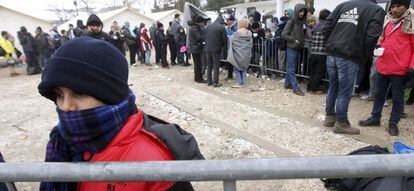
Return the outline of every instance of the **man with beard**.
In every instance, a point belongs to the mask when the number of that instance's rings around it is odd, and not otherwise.
[[[379,56],[376,63],[377,74],[376,79],[374,104],[370,118],[359,122],[359,126],[380,126],[382,110],[385,102],[389,86],[391,85],[393,104],[388,126],[388,131],[391,136],[399,136],[398,124],[404,110],[404,85],[406,76],[414,77],[414,26],[411,24],[414,20],[414,10],[408,7],[410,6],[410,0],[392,0],[389,10],[388,17],[388,21],[384,28],[378,44],[381,48],[377,48],[384,52],[375,55]]]
[[[81,35],[84,36],[88,36],[93,38],[102,40],[109,41],[110,38],[108,34],[102,31],[103,25],[102,21],[100,19],[97,15],[93,14],[91,14],[88,19],[86,24],[87,30]]]

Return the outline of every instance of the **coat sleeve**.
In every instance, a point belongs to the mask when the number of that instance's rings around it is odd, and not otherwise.
[[[189,182],[176,182],[173,186],[168,189],[167,191],[194,191],[194,190],[191,183]]]
[[[367,30],[365,36],[365,40],[364,44],[368,52],[372,52],[374,49],[377,43],[383,29],[383,25],[385,16],[385,11],[381,9],[378,9],[374,16],[369,22],[367,28]]]
[[[336,21],[341,8],[341,6],[337,6],[334,10],[328,17],[325,22],[325,24],[322,30],[322,33],[326,40],[328,39],[332,31],[335,26]]]
[[[222,33],[221,31],[222,37],[223,46],[227,46],[228,42],[228,39],[225,27],[223,25],[222,29]]]
[[[295,38],[291,35],[293,28],[293,24],[294,26],[293,20],[289,20],[286,25],[282,33],[282,38],[287,41],[290,42],[296,42],[294,41],[298,39],[293,39]]]

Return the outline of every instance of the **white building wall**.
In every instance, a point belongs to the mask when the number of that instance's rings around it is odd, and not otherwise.
[[[42,31],[48,32],[51,28],[52,30],[52,24],[29,16],[13,11],[0,6],[0,30],[2,31],[6,31],[15,37],[15,45],[18,50],[23,51],[21,46],[17,37],[17,31],[19,31],[21,26],[25,26],[30,33],[34,36],[35,36],[35,29],[39,26],[44,30]]]
[[[103,20],[104,28],[103,26],[103,31],[109,33],[111,25],[116,20],[121,27],[125,24],[123,23],[127,21],[129,22],[131,27],[133,28],[136,26],[138,26],[139,28],[140,23],[144,23],[146,26],[147,27],[151,25],[151,19],[144,17],[141,16],[129,10],[127,10],[119,14],[104,21]]]

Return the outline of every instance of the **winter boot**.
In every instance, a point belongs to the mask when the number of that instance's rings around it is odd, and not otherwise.
[[[390,135],[393,136],[399,136],[399,130],[397,125],[395,124],[389,124],[389,128],[388,130]]]
[[[339,134],[339,133],[352,135],[356,135],[360,134],[360,130],[356,128],[351,127],[350,123],[348,122],[336,122],[335,126],[333,130],[333,132]]]
[[[336,120],[334,115],[326,115],[325,117],[324,126],[327,127],[334,127],[335,123]]]

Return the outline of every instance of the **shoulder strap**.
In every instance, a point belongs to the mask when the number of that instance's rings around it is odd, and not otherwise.
[[[164,121],[153,116],[143,113],[144,123],[144,128],[148,131],[155,134],[159,139],[161,139],[171,152],[176,160],[200,160],[205,159],[200,151],[196,140],[193,135],[189,133],[182,129],[179,125],[175,124],[171,124]]]

